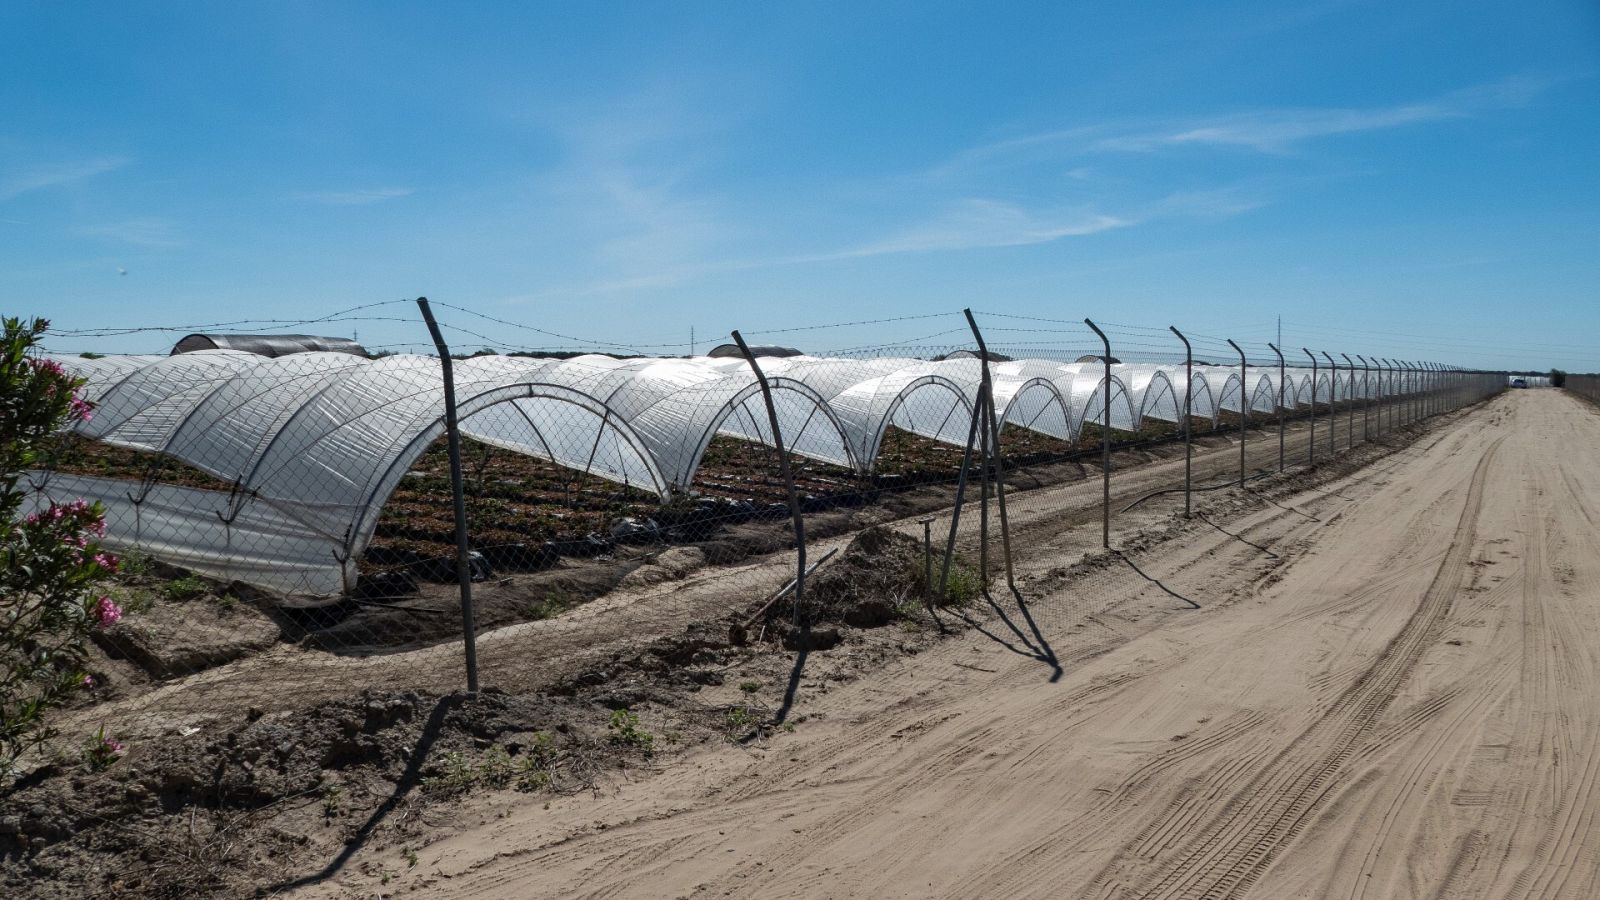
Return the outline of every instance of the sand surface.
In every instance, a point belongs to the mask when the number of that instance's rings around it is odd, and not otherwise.
[[[709,747],[601,796],[534,800],[429,844],[391,885],[324,882],[312,894],[453,897],[716,897],[1492,898],[1600,896],[1600,665],[1600,413],[1558,391],[1510,391],[1385,460],[1213,527],[1195,526],[1136,562],[1068,579],[1038,554],[1019,560],[1020,584],[1037,629],[996,625],[964,634],[878,674],[805,697],[802,723],[759,748]]]

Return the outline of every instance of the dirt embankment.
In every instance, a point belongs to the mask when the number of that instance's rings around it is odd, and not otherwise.
[[[0,882],[15,896],[248,896],[316,880],[315,860],[337,869],[341,848],[419,844],[426,830],[418,818],[446,810],[458,797],[485,791],[513,791],[546,799],[588,791],[711,742],[763,746],[779,726],[793,727],[783,696],[793,649],[830,653],[808,676],[848,680],[933,641],[921,545],[898,532],[871,527],[855,537],[799,604],[789,595],[620,651],[536,692],[432,695],[372,688],[302,710],[268,713],[256,707],[239,712],[223,728],[181,728],[105,767],[63,761],[37,770],[0,801]]]

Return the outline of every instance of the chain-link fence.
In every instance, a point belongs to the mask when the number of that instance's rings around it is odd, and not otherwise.
[[[107,508],[107,544],[125,556],[113,597],[128,615],[96,640],[105,655],[100,702],[81,712],[86,722],[115,716],[126,733],[194,726],[220,708],[298,703],[373,680],[443,691],[464,684],[463,627],[483,633],[485,684],[523,683],[528,657],[565,655],[585,626],[553,623],[565,612],[606,598],[603,633],[639,635],[745,606],[800,574],[782,560],[798,550],[814,563],[864,526],[892,522],[922,542],[920,517],[934,516],[927,542],[942,558],[927,596],[949,593],[948,556],[959,580],[970,562],[981,585],[993,575],[987,542],[970,545],[966,529],[994,532],[986,499],[1011,493],[1014,505],[1094,512],[1108,546],[1114,508],[1145,488],[1178,498],[1326,459],[1499,388],[1504,379],[1388,360],[1240,345],[1218,336],[1168,329],[983,315],[944,317],[940,337],[965,330],[964,342],[857,347],[812,356],[772,345],[692,357],[477,355],[452,362],[467,553],[458,554],[440,358],[406,353],[375,358],[325,350],[274,357],[229,350],[59,361],[85,379],[94,417],[64,434],[51,465],[30,475],[38,503],[93,498]],[[1122,479],[1119,471],[1182,458],[1156,476]],[[462,591],[472,592],[471,620],[462,619]]]
[[[1594,403],[1600,404],[1600,376],[1594,375],[1585,375],[1567,374],[1564,379],[1564,388],[1569,391]]]
[[[206,731],[217,723],[334,703],[377,687],[444,697],[469,686],[520,695],[606,686],[605,704],[625,712],[651,696],[647,688],[615,689],[621,669],[660,666],[717,678],[702,663],[734,648],[794,654],[794,672],[775,722],[789,713],[808,658],[891,622],[910,623],[929,632],[972,627],[1048,664],[1115,599],[1096,586],[1105,567],[1131,567],[1167,602],[1217,603],[1233,586],[1188,583],[1148,534],[1166,528],[1211,527],[1250,552],[1272,553],[1229,531],[1226,489],[1244,486],[1263,504],[1298,484],[1290,477],[1339,460],[1369,461],[1414,423],[1461,408],[1505,388],[1504,377],[1369,357],[1252,345],[1185,330],[975,313],[916,316],[930,334],[881,344],[850,340],[874,323],[750,334],[705,356],[629,355],[617,347],[473,354],[302,352],[273,357],[225,348],[161,356],[55,357],[86,384],[94,415],[61,435],[50,463],[27,474],[36,505],[87,497],[106,507],[106,543],[123,557],[109,595],[125,615],[95,636],[94,689],[52,718],[65,739],[101,730],[132,746]],[[484,336],[444,317],[440,336]],[[783,344],[804,336],[809,354]]]

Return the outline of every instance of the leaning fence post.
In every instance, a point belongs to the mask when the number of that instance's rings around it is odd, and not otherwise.
[[[989,454],[985,460],[985,478],[990,464],[994,466],[995,492],[1000,521],[1002,545],[1008,588],[1015,590],[1014,568],[1009,537],[1009,524],[1004,479],[1004,465],[999,448],[1000,434],[991,373],[989,367],[989,355],[984,338],[969,309],[965,309],[965,314],[978,346],[981,365],[981,389],[985,414],[982,424],[989,436],[987,443]],[[986,543],[988,537],[985,531],[984,538]]]
[[[940,600],[944,599],[951,569],[972,456],[982,416],[982,396],[972,407],[972,415],[961,464],[958,474],[955,497],[951,510],[951,519],[937,595]],[[931,617],[943,627],[934,609],[933,597],[930,593],[926,607]]]
[[[1186,337],[1173,326],[1168,327],[1184,344],[1186,352],[1186,369],[1183,432],[1185,452],[1185,468],[1184,487],[1185,505],[1184,512],[1185,518],[1190,518],[1191,511],[1192,444],[1191,440],[1192,388],[1192,348]]]
[[[1103,500],[1103,549],[1109,549],[1110,497],[1109,485],[1110,475],[1110,434],[1112,381],[1111,380],[1111,351],[1108,337],[1087,317],[1084,322],[1102,339],[1104,347],[1103,413],[1102,436]]]
[[[1311,405],[1309,453],[1308,465],[1314,465],[1315,459],[1315,430],[1318,365],[1315,355],[1305,348],[1301,349],[1311,359],[1313,371]]]
[[[425,297],[416,301],[438,352],[442,371],[447,439],[455,523],[456,565],[460,595],[468,692],[475,695],[479,689],[478,668],[475,640],[475,622],[471,583],[470,549],[464,497],[460,442],[453,376],[453,363],[447,346]]]
[[[1279,362],[1278,397],[1277,402],[1278,433],[1279,441],[1279,470],[1281,474],[1285,469],[1285,406],[1284,402],[1285,384],[1285,361],[1281,350],[1269,341],[1268,345],[1277,355]]]
[[[804,581],[806,569],[806,546],[803,517],[798,495],[788,457],[784,447],[779,422],[766,376],[737,329],[730,334],[756,377],[767,411],[775,449],[778,455],[781,473],[786,486],[797,547],[797,565],[794,594],[795,621],[800,623],[804,597]]]
[[[980,383],[978,404],[975,406],[978,411],[980,433],[978,443],[980,462],[979,549],[979,565],[980,579],[984,585],[988,584],[989,575],[988,554],[989,528],[989,507],[990,489],[989,466],[991,455],[991,436],[987,423],[987,396]]]
[[[1240,357],[1241,372],[1240,449],[1240,482],[1241,488],[1246,482],[1246,439],[1248,420],[1247,364],[1244,352],[1233,340],[1227,338],[1227,343],[1237,351]]]

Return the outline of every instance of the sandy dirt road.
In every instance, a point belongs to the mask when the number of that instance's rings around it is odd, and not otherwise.
[[[1270,504],[1220,529],[1195,527],[1139,567],[1175,593],[1206,597],[1203,610],[1188,609],[1125,566],[1057,584],[1042,565],[1025,572],[1024,589],[1061,672],[973,631],[879,674],[809,699],[806,722],[760,749],[712,748],[607,794],[528,805],[432,844],[382,894],[451,897],[1145,897],[1152,898],[1600,897],[1600,615],[1600,413],[1556,391],[1516,391],[1489,402],[1437,435],[1345,479]],[[348,881],[316,891],[371,893]],[[1088,624],[1074,611],[1101,608]]]

